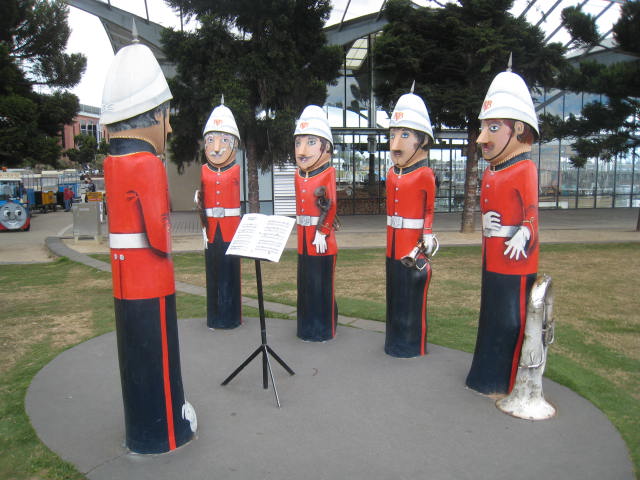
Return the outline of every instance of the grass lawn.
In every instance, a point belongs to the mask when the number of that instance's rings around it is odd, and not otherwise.
[[[556,342],[550,349],[546,375],[576,391],[600,408],[620,431],[627,444],[639,479],[640,465],[640,297],[640,244],[611,244],[607,245],[542,245],[539,271],[553,276],[555,294]],[[0,265],[0,293],[4,299],[0,323],[0,339],[3,355],[0,371],[0,479],[80,479],[84,477],[40,443],[24,412],[24,398],[30,381],[38,371],[60,352],[80,342],[114,329],[111,275],[61,258],[54,263],[27,265]],[[434,260],[428,307],[430,342],[470,352],[474,348],[480,295],[480,251],[478,247],[442,248]],[[385,289],[383,249],[341,250],[337,264],[336,289],[340,313],[349,316],[384,321]],[[296,253],[287,251],[278,264],[262,262],[262,274],[266,300],[296,305]],[[202,253],[175,255],[176,280],[205,286]],[[205,298],[178,294],[178,316],[182,318],[205,317]],[[255,274],[253,261],[243,261],[243,295],[255,296]],[[245,308],[245,316],[257,316],[256,310]]]

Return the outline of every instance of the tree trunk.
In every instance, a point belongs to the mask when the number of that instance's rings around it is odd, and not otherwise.
[[[640,232],[640,208],[638,212],[638,217],[636,227],[636,231]]]
[[[461,233],[473,233],[475,230],[475,206],[477,202],[478,168],[477,146],[476,142],[478,135],[477,129],[469,127],[468,133],[467,156],[465,182],[465,189],[461,228]]]
[[[257,160],[258,156],[256,142],[252,138],[248,138],[246,143],[247,153],[247,173],[248,183],[247,187],[248,193],[248,213],[260,213],[259,194],[258,167]]]

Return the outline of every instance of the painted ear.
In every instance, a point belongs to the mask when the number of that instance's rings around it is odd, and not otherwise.
[[[516,121],[514,125],[514,129],[516,134],[519,135],[523,134],[524,130],[524,123],[521,121]]]

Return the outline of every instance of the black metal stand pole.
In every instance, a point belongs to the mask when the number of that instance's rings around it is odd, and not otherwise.
[[[255,259],[256,276],[258,297],[259,310],[261,333],[261,344],[236,370],[223,381],[221,385],[226,385],[255,358],[258,354],[262,353],[263,379],[263,388],[268,390],[268,381],[270,376],[273,387],[277,406],[281,407],[274,378],[269,359],[269,354],[274,357],[290,375],[296,374],[271,348],[267,342],[266,326],[263,297],[260,260]]]

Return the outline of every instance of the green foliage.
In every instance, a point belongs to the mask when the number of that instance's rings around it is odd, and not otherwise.
[[[341,49],[326,46],[322,28],[331,9],[327,0],[310,0],[293,2],[281,0],[256,2],[248,0],[208,2],[195,0],[185,1],[171,0],[167,3],[198,19],[201,26],[194,32],[165,31],[163,38],[164,49],[179,72],[170,84],[178,114],[171,119],[175,131],[171,147],[174,161],[180,166],[200,158],[202,129],[212,109],[224,94],[225,104],[233,111],[250,160],[263,167],[285,160],[291,149],[294,120],[304,106],[310,103],[323,104],[326,97],[326,84],[336,79],[341,60]]]
[[[597,45],[600,38],[595,22],[595,17],[591,15],[584,13],[579,6],[572,6],[564,9],[561,14],[561,20],[571,35],[575,44],[581,47],[592,46]]]
[[[58,137],[64,125],[70,123],[79,109],[79,102],[75,95],[58,90],[71,87],[78,83],[86,67],[86,58],[79,54],[68,55],[64,51],[70,32],[67,20],[69,6],[62,0],[47,1],[43,0],[10,0],[1,3],[0,13],[0,165],[10,167],[26,166],[38,163],[56,166],[61,150],[58,144]],[[37,85],[44,86],[54,89],[52,94],[35,93],[32,88]]]
[[[579,65],[566,69],[559,79],[558,86],[569,91],[597,94],[601,96],[599,100],[584,105],[579,118],[571,114],[567,119],[546,115],[541,117],[546,124],[542,139],[549,140],[556,138],[568,137],[573,139],[573,148],[577,153],[570,159],[574,166],[581,167],[585,165],[589,158],[598,158],[607,161],[636,147],[640,144],[638,136],[640,113],[640,84],[637,80],[640,74],[640,26],[640,1],[636,0],[623,3],[621,7],[621,15],[613,29],[615,38],[623,52],[635,58],[606,65],[590,61],[582,61]],[[581,46],[596,46],[601,40],[594,18],[577,7],[570,7],[562,11],[569,31],[576,37],[576,45]]]
[[[66,150],[65,153],[70,160],[80,165],[89,164],[94,162],[95,157],[98,153],[98,144],[95,137],[93,135],[85,134],[79,134],[74,137],[75,148]]]
[[[375,43],[374,62],[378,79],[375,90],[383,106],[390,111],[400,95],[407,93],[412,82],[416,81],[416,93],[424,99],[430,109],[433,125],[477,129],[477,117],[486,92],[496,74],[506,69],[509,54],[513,52],[514,70],[532,87],[549,85],[564,63],[562,46],[558,44],[544,45],[543,31],[508,13],[513,2],[506,0],[471,0],[446,4],[444,8],[415,8],[409,0],[390,0],[384,10],[389,22]]]

